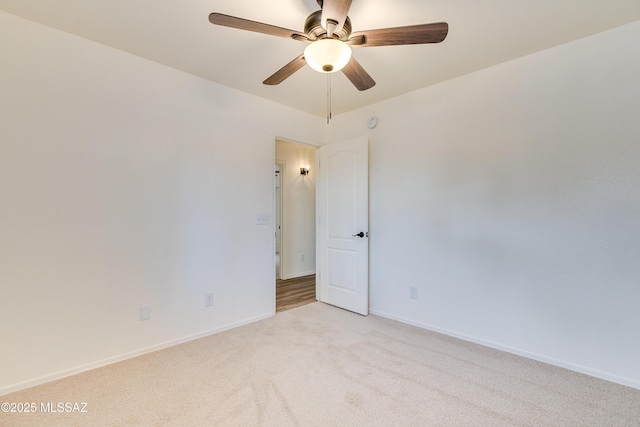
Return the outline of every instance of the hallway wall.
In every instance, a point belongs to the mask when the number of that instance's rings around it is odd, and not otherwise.
[[[282,243],[284,252],[281,253],[281,278],[286,279],[315,274],[315,197],[316,173],[314,169],[315,161],[315,147],[285,141],[276,140],[276,161],[285,163],[282,173],[283,220]],[[300,168],[308,164],[311,166],[309,175],[300,175]]]

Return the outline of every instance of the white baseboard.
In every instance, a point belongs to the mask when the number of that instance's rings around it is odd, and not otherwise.
[[[36,378],[23,382],[0,388],[0,396],[70,376],[115,363],[157,351],[187,342],[215,334],[231,329],[269,318],[274,316],[276,312],[269,313],[254,317],[188,336],[165,342],[101,360],[51,374]]]
[[[292,276],[283,277],[280,279],[284,280],[288,280],[300,277],[302,277],[310,275],[315,275],[316,273],[316,271],[314,269],[313,271],[298,273]]]
[[[371,314],[397,321],[463,340],[527,358],[580,373],[636,389],[640,389],[640,382],[579,365],[569,362],[526,351],[475,337],[440,328],[435,326],[414,321],[387,313],[372,309],[369,309]]]

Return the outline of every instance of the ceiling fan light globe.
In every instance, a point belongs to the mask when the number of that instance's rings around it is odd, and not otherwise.
[[[313,70],[323,73],[333,73],[341,70],[350,62],[352,50],[350,46],[336,39],[322,39],[309,44],[304,51],[304,56],[307,63]]]

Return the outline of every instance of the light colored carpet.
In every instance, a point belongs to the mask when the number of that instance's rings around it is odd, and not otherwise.
[[[33,388],[0,397],[0,402],[87,402],[87,413],[21,414],[0,414],[0,425],[21,426],[148,426],[416,426],[545,425],[640,426],[640,391],[540,363],[375,316],[364,317],[316,302],[256,323]]]

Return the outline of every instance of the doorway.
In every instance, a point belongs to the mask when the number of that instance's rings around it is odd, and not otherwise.
[[[275,163],[275,175],[274,179],[275,187],[275,199],[274,203],[275,207],[275,256],[276,264],[275,268],[276,274],[276,280],[281,278],[280,266],[281,238],[281,223],[282,201],[281,183],[282,179],[282,172],[285,168],[283,163]]]
[[[316,184],[315,157],[316,147],[277,139],[275,145],[274,186],[274,204],[276,299],[276,312],[315,301],[316,245]]]

